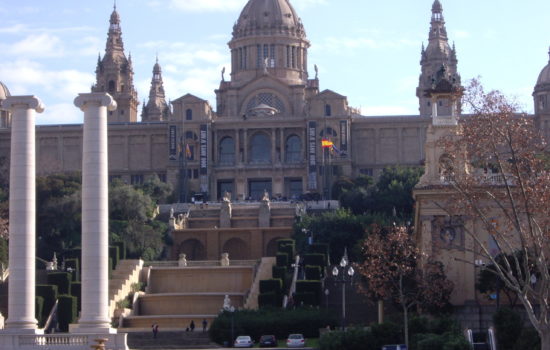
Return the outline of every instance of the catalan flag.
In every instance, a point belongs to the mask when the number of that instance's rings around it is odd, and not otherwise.
[[[189,144],[187,144],[186,143],[185,152],[187,159],[192,159],[192,154]]]

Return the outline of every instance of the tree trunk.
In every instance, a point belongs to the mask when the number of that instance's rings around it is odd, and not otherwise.
[[[407,347],[408,350],[409,348],[409,342],[408,323],[408,310],[407,306],[404,305],[403,307],[404,313],[404,331],[405,343]],[[549,348],[548,350],[550,350]]]
[[[538,331],[541,341],[541,350],[550,350],[550,327],[545,327]]]

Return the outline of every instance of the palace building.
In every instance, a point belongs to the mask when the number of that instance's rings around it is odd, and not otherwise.
[[[347,98],[329,89],[320,91],[317,73],[308,72],[308,51],[310,44],[302,21],[288,0],[250,0],[243,9],[232,30],[232,38],[228,45],[231,58],[231,71],[226,78],[224,72],[216,91],[216,106],[212,106],[204,99],[188,94],[166,103],[161,66],[158,61],[154,64],[149,97],[141,106],[141,121],[138,120],[139,102],[135,87],[131,56],[125,54],[120,16],[115,8],[111,14],[105,53],[98,59],[92,92],[107,92],[115,98],[119,108],[109,113],[109,173],[111,178],[120,178],[129,183],[137,184],[154,175],[176,186],[181,201],[190,201],[191,195],[199,193],[211,200],[219,199],[226,191],[231,193],[233,199],[260,199],[266,189],[273,198],[295,198],[307,193],[329,197],[331,183],[340,176],[353,177],[363,174],[375,176],[388,166],[421,166],[425,160],[424,148],[427,127],[432,121],[433,102],[422,93],[432,85],[437,72],[443,67],[453,83],[460,84],[456,48],[450,46],[440,1],[435,0],[432,6],[428,45],[421,52],[419,81],[416,93],[419,103],[419,115],[370,117],[361,115],[358,109],[349,106]],[[37,168],[40,174],[80,171],[82,166],[82,125],[37,126]],[[550,71],[547,66],[541,75],[535,89],[535,112],[542,128],[549,130],[550,113],[547,98],[550,93]],[[0,157],[9,157],[10,119],[5,111],[0,116]],[[435,101],[440,114],[450,113],[451,103],[443,97]],[[7,87],[0,84],[0,100],[9,94]]]

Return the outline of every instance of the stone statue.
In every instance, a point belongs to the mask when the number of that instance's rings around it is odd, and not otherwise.
[[[231,308],[231,301],[228,295],[225,295],[223,303],[223,310],[229,311]]]
[[[231,194],[227,191],[225,191],[222,199],[222,202],[229,203],[231,202]]]
[[[315,75],[315,79],[318,79],[318,67],[315,63],[314,65]]]
[[[223,253],[221,254],[220,265],[223,266],[228,266],[230,265],[229,254],[227,253]]]
[[[268,74],[268,70],[267,69],[269,66],[269,58],[265,57],[267,58],[264,58],[264,68],[263,66],[264,70],[264,75],[267,75]]]
[[[170,219],[174,218],[174,209],[172,206],[170,209]]]
[[[222,82],[225,82],[225,78],[224,76],[226,67],[225,69],[225,65],[222,69],[221,74],[221,78]]]
[[[186,255],[185,253],[180,253],[182,254],[179,254],[178,266],[181,267],[185,267],[187,266],[187,262]]]
[[[269,202],[270,200],[269,195],[269,191],[268,193],[267,189],[265,189],[264,192],[262,199],[263,202]]]

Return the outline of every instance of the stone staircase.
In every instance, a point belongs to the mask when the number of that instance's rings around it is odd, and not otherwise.
[[[120,260],[115,269],[111,274],[109,281],[109,313],[110,317],[114,317],[114,312],[116,308],[116,303],[121,300],[125,299],[132,290],[132,285],[139,282],[139,278],[143,265],[143,260]]]
[[[202,330],[191,332],[186,332],[164,331],[161,325],[158,331],[157,338],[153,338],[152,331],[146,332],[136,332],[128,333],[127,341],[128,347],[132,350],[183,349],[206,349],[219,348],[219,345],[210,342],[207,332],[202,332]]]
[[[210,325],[217,316],[224,303],[224,296],[228,295],[234,307],[243,308],[254,280],[256,265],[230,266],[210,266],[188,266],[184,267],[166,266],[155,266],[150,268],[147,291],[145,294],[141,294],[136,301],[131,315],[123,317],[120,332],[151,331],[151,324],[158,324],[160,329],[171,331],[177,330],[183,331],[193,320],[196,326],[196,330],[202,329],[202,321],[206,320]]]

